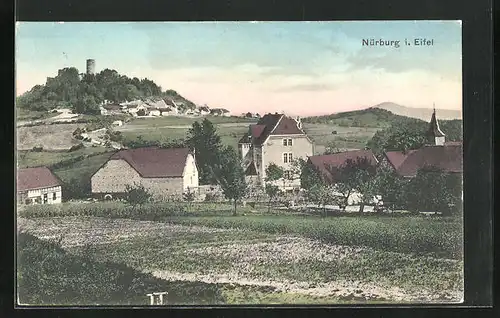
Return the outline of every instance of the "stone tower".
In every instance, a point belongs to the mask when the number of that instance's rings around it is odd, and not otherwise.
[[[86,72],[88,75],[92,75],[95,74],[95,60],[93,59],[87,59],[86,62]]]
[[[426,135],[427,139],[427,143],[430,145],[439,146],[443,146],[445,142],[445,135],[441,130],[439,126],[439,124],[436,117],[436,112],[435,107],[434,107],[430,122],[429,124],[429,128]]]

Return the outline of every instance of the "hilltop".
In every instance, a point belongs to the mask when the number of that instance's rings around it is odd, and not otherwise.
[[[366,109],[351,111],[337,113],[329,115],[307,117],[303,119],[303,122],[308,123],[315,123],[337,125],[343,127],[360,127],[381,128],[385,128],[391,126],[395,122],[410,120],[414,120],[414,119],[404,116],[397,115],[387,110],[375,107],[371,107]]]
[[[385,102],[377,105],[373,106],[373,108],[377,108],[389,111],[397,115],[415,118],[423,120],[428,121],[434,109],[430,108],[413,108],[400,105],[395,103],[389,102]],[[437,114],[440,119],[448,120],[457,119],[462,119],[462,112],[458,110],[441,109],[437,108],[436,111]]]
[[[163,91],[161,87],[149,79],[130,78],[110,69],[106,69],[96,74],[81,74],[74,66],[58,70],[57,76],[52,78],[49,77],[44,85],[36,85],[29,91],[18,97],[15,105],[22,109],[32,111],[46,111],[57,108],[70,108],[74,113],[94,115],[100,113],[99,105],[105,102],[119,103],[136,100],[163,100],[168,104],[180,105],[181,110],[194,109],[196,105],[173,90],[169,89]]]

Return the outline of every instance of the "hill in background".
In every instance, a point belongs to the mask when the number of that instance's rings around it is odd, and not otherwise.
[[[391,112],[397,115],[415,118],[427,121],[429,120],[432,114],[433,110],[432,108],[413,108],[400,105],[395,103],[389,102],[385,102],[372,107],[386,110]],[[460,110],[436,109],[436,113],[438,118],[443,120],[462,119],[462,113]]]
[[[337,125],[343,127],[359,127],[382,128],[390,127],[394,122],[398,122],[408,120],[415,120],[415,119],[397,115],[387,110],[373,107],[371,107],[366,109],[337,113],[329,115],[305,117],[302,122],[310,123]]]

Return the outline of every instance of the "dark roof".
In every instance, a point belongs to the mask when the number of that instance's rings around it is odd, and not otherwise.
[[[57,186],[60,186],[61,184],[60,180],[46,167],[37,167],[35,168],[28,168],[18,169],[17,180],[17,191],[25,191],[35,189],[45,188]]]
[[[252,161],[245,171],[245,175],[249,176],[253,176],[257,175],[257,172],[254,161]]]
[[[203,106],[199,108],[201,112],[202,111],[210,112],[210,108],[206,106]]]
[[[148,147],[146,148],[139,148],[135,149],[121,150],[111,156],[110,160],[123,159],[133,167],[142,177],[147,178],[172,177],[182,177],[187,157],[190,152],[189,148],[170,148],[166,149],[154,147]]]
[[[358,158],[366,158],[371,164],[375,166],[378,162],[374,154],[371,150],[356,150],[352,151],[349,151],[332,154],[322,155],[310,156],[308,160],[309,164],[311,164],[326,178],[330,181],[332,181],[333,177],[331,173],[327,168],[328,167],[340,168],[343,165],[349,160],[355,160]]]
[[[249,131],[248,135],[252,136],[255,144],[260,145],[271,135],[278,135],[301,134],[305,134],[304,131],[299,128],[295,120],[282,114],[267,114],[260,118],[256,125],[251,125]]]
[[[411,151],[405,154],[401,152],[387,152],[386,156],[391,164],[401,176],[411,177],[416,175],[418,170],[426,166],[431,166],[441,169],[446,172],[455,173],[459,173],[463,172],[463,147],[461,143],[455,143],[442,146],[425,146],[419,149]]]
[[[434,109],[433,115],[432,113],[431,119],[429,124],[429,128],[427,132],[427,136],[432,137],[444,137],[445,135],[440,129],[439,124],[436,118],[436,114]]]

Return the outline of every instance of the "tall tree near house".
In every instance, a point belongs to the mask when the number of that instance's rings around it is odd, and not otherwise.
[[[322,208],[322,216],[326,216],[326,205],[338,203],[337,201],[338,199],[334,193],[335,189],[332,185],[321,183],[317,183],[307,190],[306,194],[308,201],[312,202],[318,205],[318,207]]]
[[[385,206],[388,206],[392,210],[406,206],[405,194],[404,196],[408,181],[399,176],[394,169],[386,167],[378,167],[376,174],[375,188],[376,194],[381,195]]]
[[[375,180],[376,169],[366,157],[359,157],[355,160],[348,159],[344,164],[339,167],[326,167],[333,177],[335,191],[341,194],[343,201],[341,206],[344,210],[349,198],[352,193],[357,192],[361,195],[361,199],[359,212],[362,213],[364,210],[364,206],[372,199],[376,192],[376,178]]]
[[[196,121],[189,130],[186,142],[191,149],[195,149],[197,162],[199,168],[200,182],[202,184],[216,184],[217,180],[216,176],[214,174],[214,165],[216,164],[222,148],[222,144],[220,136],[218,135],[215,127],[212,122],[205,118],[201,123]]]
[[[273,163],[272,163],[267,166],[266,171],[266,175],[265,182],[266,180],[265,190],[268,197],[268,213],[270,213],[272,203],[281,192],[278,186],[274,183],[279,180],[284,178],[284,171],[282,167],[280,167]]]
[[[243,169],[241,166],[238,154],[232,146],[225,146],[222,150],[217,153],[217,157],[210,168],[213,171],[215,180],[221,187],[225,196],[228,200],[232,201],[234,205],[233,216],[237,216],[237,202],[241,200],[245,196],[248,187],[245,178],[245,174]]]

